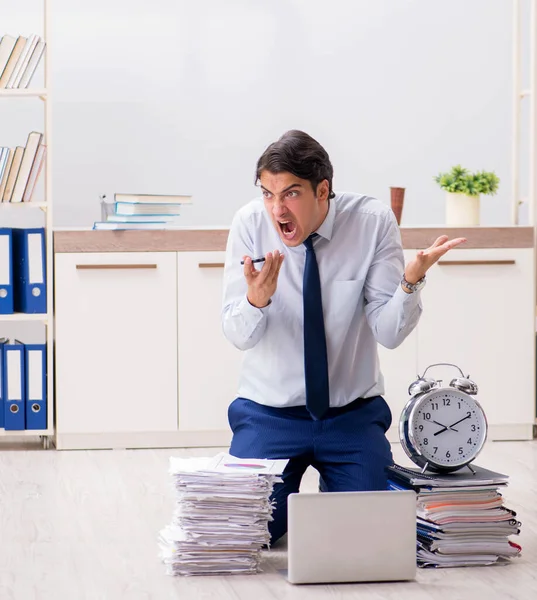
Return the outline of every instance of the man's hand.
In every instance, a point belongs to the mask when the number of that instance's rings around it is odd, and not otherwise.
[[[413,284],[420,280],[426,273],[429,268],[434,264],[447,252],[451,249],[466,241],[466,238],[456,238],[449,241],[447,234],[437,238],[433,245],[424,250],[420,250],[414,259],[408,263],[405,269],[405,278],[409,283]]]
[[[257,271],[250,257],[244,256],[244,274],[248,285],[247,298],[250,303],[254,306],[260,308],[267,306],[276,289],[278,276],[284,257],[277,249],[274,253],[267,253],[265,257],[265,261],[261,270]]]

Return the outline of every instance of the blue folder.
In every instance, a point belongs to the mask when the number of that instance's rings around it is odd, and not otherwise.
[[[46,344],[25,344],[26,398],[26,429],[31,430],[43,430],[47,429],[47,381],[46,358]]]
[[[14,311],[25,313],[47,313],[47,308],[45,232],[45,228],[27,228],[23,229],[13,228],[13,272],[14,294]]]
[[[13,343],[8,343],[4,344],[3,368],[4,380],[4,424],[5,430],[25,430],[25,363],[24,344],[16,341]]]
[[[4,415],[5,405],[4,401],[5,391],[4,362],[4,347],[8,340],[7,338],[0,338],[0,428],[4,428]]]
[[[12,228],[0,228],[0,314],[12,314],[14,310],[13,271],[13,255],[12,250],[13,246],[12,237]]]

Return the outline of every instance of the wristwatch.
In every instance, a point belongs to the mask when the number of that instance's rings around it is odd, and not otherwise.
[[[424,286],[426,282],[426,276],[424,276],[419,280],[416,283],[412,284],[407,281],[404,274],[401,281],[401,285],[405,288],[411,293],[421,290]]]

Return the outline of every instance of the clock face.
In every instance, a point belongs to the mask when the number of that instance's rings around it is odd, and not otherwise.
[[[480,451],[485,440],[487,426],[485,416],[479,404],[470,396],[454,389],[444,388],[426,394],[422,399],[417,402],[413,410],[408,424],[410,437],[416,447],[427,461],[449,468],[455,466],[465,464],[473,459]]]

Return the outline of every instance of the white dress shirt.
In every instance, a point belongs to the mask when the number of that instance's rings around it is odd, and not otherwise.
[[[389,207],[374,198],[350,193],[337,193],[331,200],[326,218],[318,229],[314,244],[320,275],[329,371],[330,407],[341,407],[360,397],[365,398],[384,394],[384,382],[379,366],[377,342],[388,348],[396,348],[416,326],[422,311],[419,293],[406,294],[399,285],[405,268],[400,233],[394,214]],[[228,238],[224,276],[222,322],[224,334],[244,354],[237,395],[265,405],[277,407],[305,405],[305,393],[302,292],[305,257],[305,246],[286,247],[267,214],[262,199],[255,199],[239,210],[233,220]],[[261,308],[253,307],[246,298],[247,286],[241,261],[245,254],[255,259],[277,249],[285,255],[278,278],[277,289],[268,306]],[[255,265],[259,270],[264,263]]]

